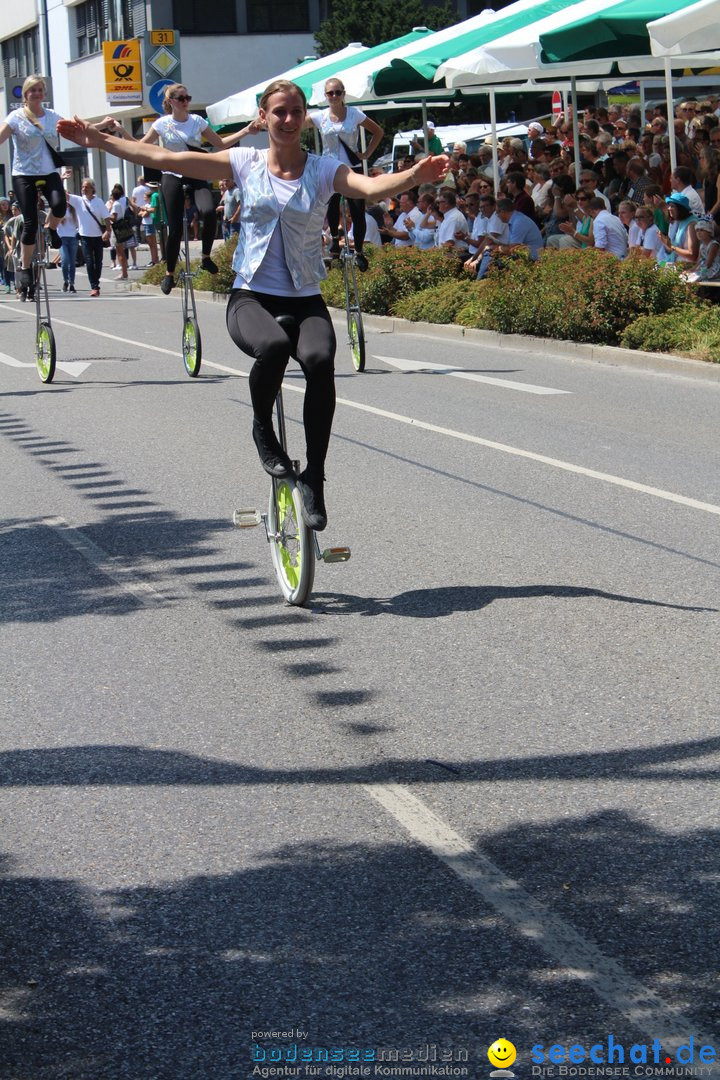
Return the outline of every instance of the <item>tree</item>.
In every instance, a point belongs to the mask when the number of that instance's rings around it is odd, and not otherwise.
[[[333,0],[330,16],[314,34],[319,56],[325,56],[344,48],[351,42],[360,42],[367,47],[377,45],[410,32],[416,26],[425,26],[434,31],[452,25],[459,20],[450,0],[446,0],[442,6],[423,3],[423,0]]]

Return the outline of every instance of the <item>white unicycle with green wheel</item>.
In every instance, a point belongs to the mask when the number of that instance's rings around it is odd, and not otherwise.
[[[255,509],[236,509],[233,515],[233,522],[239,528],[248,528],[263,524],[270,547],[273,566],[283,598],[291,605],[302,606],[307,601],[313,586],[317,559],[326,563],[346,562],[352,554],[347,546],[320,549],[317,533],[308,527],[303,518],[302,496],[296,483],[296,475],[299,471],[299,462],[293,461],[293,474],[280,478],[272,477],[267,515],[261,514]],[[288,453],[283,397],[281,388],[275,402],[279,441],[284,451]],[[280,315],[277,320],[291,339],[293,355],[296,347],[298,329],[295,319]]]
[[[196,378],[199,374],[202,357],[202,343],[197,314],[193,283],[194,275],[190,267],[189,235],[187,219],[184,215],[183,224],[183,264],[178,275],[178,284],[182,286],[183,327],[182,334],[182,351],[183,361],[187,374],[192,378]],[[192,189],[189,185],[183,189],[186,194],[192,195]]]
[[[46,274],[46,248],[44,231],[40,216],[41,212],[42,191],[46,180],[36,180],[38,199],[38,220],[35,251],[30,271],[33,282],[36,316],[35,355],[36,370],[42,382],[47,384],[53,382],[56,366],[56,345],[51,320]]]
[[[353,251],[349,251],[346,247],[341,253],[340,257],[344,283],[346,316],[348,333],[348,339],[353,365],[356,371],[361,372],[365,370],[366,353],[363,323],[359,297],[356,259]]]

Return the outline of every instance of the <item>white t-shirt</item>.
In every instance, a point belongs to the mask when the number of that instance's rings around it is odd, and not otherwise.
[[[201,146],[203,132],[208,128],[209,124],[206,119],[196,114],[190,114],[187,120],[182,122],[174,120],[171,115],[164,116],[155,121],[151,127],[159,136],[159,141],[164,148],[174,152],[183,152],[191,148],[197,148]],[[182,173],[170,173],[170,175],[182,176]]]
[[[615,216],[603,210],[594,218],[593,233],[596,249],[605,250],[621,259],[626,257],[628,249],[628,235],[622,222]]]
[[[366,118],[366,114],[356,107],[349,104],[346,108],[346,117],[341,121],[333,120],[328,109],[310,113],[309,118],[320,133],[322,138],[322,155],[336,158],[341,163],[353,167],[343,145],[343,141],[350,146],[353,151],[358,152],[358,129]]]
[[[378,225],[376,221],[367,211],[365,215],[366,228],[365,243],[381,246],[382,240]],[[353,229],[351,225],[348,236],[353,237]]]
[[[405,221],[406,218],[412,218],[416,228],[425,216],[421,210],[415,205],[407,214],[400,210],[396,220],[395,227],[397,230],[407,232]],[[414,242],[412,238],[405,239],[399,238],[394,238],[394,246],[400,247],[413,246]],[[411,233],[407,233],[411,237]]]
[[[57,123],[61,118],[60,114],[50,109],[45,109],[42,117],[38,118],[40,127],[28,120],[22,107],[12,111],[5,119],[13,134],[13,152],[12,175],[26,175],[45,176],[58,171],[53,161],[45,139],[49,139],[54,145],[57,141]]]
[[[287,266],[281,228],[276,224],[268,247],[261,264],[250,281],[246,281],[238,272],[235,278],[233,287],[274,295],[298,297],[316,295],[320,292],[319,285],[313,284],[296,290]],[[267,162],[268,151],[251,148],[234,148],[228,152],[236,186],[242,190],[244,181],[253,166],[261,156]],[[318,202],[326,205],[334,193],[334,177],[341,163],[336,158],[324,157],[321,162],[318,187]],[[268,170],[270,184],[281,211],[301,184],[301,177],[294,180],[284,180],[275,176]],[[319,230],[317,239],[319,256],[321,248],[322,235]]]
[[[58,221],[56,228],[59,237],[61,238],[77,236],[79,231],[74,217],[69,208],[68,209],[65,218]]]
[[[441,247],[449,241],[452,241],[454,248],[460,250],[467,250],[468,246],[467,242],[458,240],[454,237],[456,231],[468,232],[468,223],[461,211],[455,207],[451,207],[446,213],[436,232],[436,246]]]
[[[147,206],[149,203],[151,192],[150,188],[143,184],[137,186],[133,189],[131,197],[132,201],[137,207],[141,209]]]
[[[102,237],[104,220],[108,217],[108,211],[104,202],[96,195],[88,202],[84,197],[68,193],[66,197],[68,201],[75,209],[78,216],[79,232],[81,236],[90,237]],[[89,211],[88,206],[95,216],[96,222]]]

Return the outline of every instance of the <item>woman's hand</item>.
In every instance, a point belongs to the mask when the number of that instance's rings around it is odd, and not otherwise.
[[[443,155],[429,156],[422,159],[414,168],[416,183],[436,183],[445,178],[449,169],[449,157],[443,153]]]
[[[58,121],[57,128],[58,132],[61,136],[78,145],[93,148],[101,147],[103,143],[103,135],[97,128],[76,116],[72,119],[62,119]]]

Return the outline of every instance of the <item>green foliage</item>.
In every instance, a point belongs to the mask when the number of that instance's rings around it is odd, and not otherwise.
[[[707,361],[720,362],[720,308],[693,304],[659,315],[648,315],[638,318],[627,327],[621,337],[621,344],[627,348],[661,352],[673,352]]]
[[[467,306],[471,291],[477,284],[468,278],[466,281],[452,280],[400,299],[393,304],[392,313],[398,317],[414,321],[422,321],[439,324],[448,324],[457,322],[458,313]]]
[[[416,26],[426,26],[430,29],[437,30],[452,25],[459,20],[449,0],[440,5],[425,3],[421,0],[333,0],[329,17],[315,33],[318,55],[325,56],[346,47],[349,42],[360,42],[367,46],[375,46],[408,33]]]
[[[692,302],[689,289],[674,272],[659,269],[649,260],[631,258],[621,261],[593,249],[585,251],[546,252],[535,264],[525,259],[513,261],[504,268],[490,270],[482,295],[486,327],[505,333],[527,334],[601,344],[616,344],[627,325],[641,315],[658,314]]]
[[[395,303],[399,300],[446,281],[463,278],[463,271],[458,259],[441,250],[420,251],[412,247],[402,248],[386,245],[379,249],[368,245],[365,251],[371,266],[365,274],[358,275],[361,307],[364,312],[371,314],[386,315],[393,312]],[[333,269],[320,287],[328,305],[344,308],[345,301],[343,279],[341,270]]]

